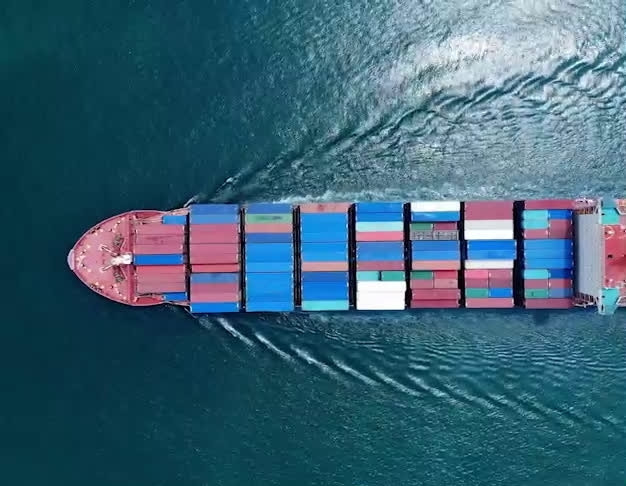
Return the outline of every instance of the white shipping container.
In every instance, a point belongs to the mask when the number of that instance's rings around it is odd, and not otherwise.
[[[510,240],[514,239],[514,233],[512,229],[489,229],[491,230],[483,229],[479,229],[469,230],[466,228],[464,232],[464,240]]]
[[[360,299],[357,298],[356,308],[360,310],[404,310],[407,306],[403,295],[403,299],[393,298],[386,298],[384,297],[389,294],[383,294],[378,296],[370,296]]]
[[[406,282],[402,281],[357,281],[357,291],[377,293],[398,292],[404,292],[406,289]]]
[[[460,211],[460,201],[415,201],[410,203],[411,211],[414,212],[447,212]]]
[[[513,269],[514,265],[514,260],[497,260],[466,260],[464,263],[466,269]]]
[[[465,220],[465,230],[504,230],[513,231],[513,220],[512,219],[508,220]]]

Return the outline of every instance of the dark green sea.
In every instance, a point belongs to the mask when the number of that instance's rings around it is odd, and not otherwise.
[[[66,267],[66,253],[80,235],[100,219],[134,208],[173,208],[189,201],[358,200],[626,195],[626,0],[517,0],[204,0],[59,1],[4,0],[0,5],[0,151],[2,191],[4,305],[0,339],[0,485],[417,486],[623,486],[626,482],[626,312],[603,318],[591,312],[484,311],[241,316],[196,319],[174,308],[132,309],[106,301],[82,285]]]

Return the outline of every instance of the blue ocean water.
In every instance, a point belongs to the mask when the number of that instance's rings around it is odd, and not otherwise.
[[[174,308],[130,309],[104,301],[84,287],[67,269],[64,256],[77,238],[96,221],[131,208],[171,208],[194,198],[201,201],[326,200],[625,195],[626,7],[625,1],[504,0],[247,1],[157,1],[32,3],[6,0],[0,8],[0,35],[4,248],[7,288],[1,339],[0,462],[3,484],[65,484],[346,485],[620,485],[626,480],[626,322],[623,314],[601,318],[590,312],[503,312],[489,311],[251,316],[194,319]]]

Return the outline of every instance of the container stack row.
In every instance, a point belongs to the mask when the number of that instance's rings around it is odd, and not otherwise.
[[[182,302],[187,301],[185,254],[185,227],[187,219],[186,215],[165,214],[158,220],[143,222],[135,226],[133,246],[133,261],[135,265],[136,293],[140,295],[160,296],[166,302]]]
[[[214,313],[239,312],[241,298],[240,285],[241,259],[240,238],[240,215],[239,206],[235,204],[195,204],[190,206],[189,227],[189,257],[191,266],[190,285],[190,312],[195,313]]]
[[[306,311],[348,310],[350,306],[349,293],[349,211],[351,204],[347,203],[313,203],[299,205],[300,222],[301,308]]]
[[[411,295],[410,308],[456,308],[460,306],[461,291],[459,287],[459,273],[461,266],[461,257],[459,235],[459,222],[461,218],[460,201],[418,201],[410,203],[411,217],[409,228],[409,237],[411,248],[411,270],[410,279]]]
[[[521,220],[523,236],[523,272],[524,304],[525,308],[544,309],[559,309],[572,307],[574,254],[573,229],[573,200],[533,200],[524,202]]]
[[[247,206],[245,217],[245,302],[247,312],[284,312],[294,310],[294,235],[293,210],[291,204],[277,203],[252,203]]]
[[[364,202],[355,204],[356,276],[356,308],[360,310],[402,310],[406,308],[406,291],[404,237],[404,205],[400,202]]]
[[[513,287],[513,271],[517,250],[516,241],[514,237],[514,224],[513,201],[473,201],[465,203],[464,216],[464,237],[466,245],[466,256],[464,276],[465,282],[465,307],[472,308],[514,308]]]

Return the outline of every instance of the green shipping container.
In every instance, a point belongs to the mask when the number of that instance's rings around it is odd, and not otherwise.
[[[525,269],[523,272],[523,279],[550,279],[550,274],[549,270],[545,269]]]
[[[548,210],[524,210],[522,216],[522,220],[543,220],[547,221],[549,218],[549,214]]]
[[[433,230],[434,226],[434,223],[415,222],[414,223],[410,223],[410,230],[413,231],[429,230]]]
[[[466,298],[488,298],[489,296],[489,289],[485,288],[466,288],[465,290],[465,294]]]
[[[382,271],[381,274],[381,280],[384,281],[405,281],[405,273],[402,271]]]
[[[549,298],[549,290],[547,289],[525,289],[524,293],[525,297],[530,299],[537,298],[545,299]]]
[[[432,271],[412,271],[409,277],[413,280],[430,280],[434,278],[434,272]]]
[[[357,271],[356,273],[356,277],[357,281],[376,281],[380,280],[380,272],[378,271]]]
[[[246,214],[245,218],[245,222],[250,224],[265,223],[293,223],[292,213],[287,214]]]
[[[303,311],[328,311],[345,310],[349,310],[349,300],[326,300],[324,301],[302,301],[301,307]]]

